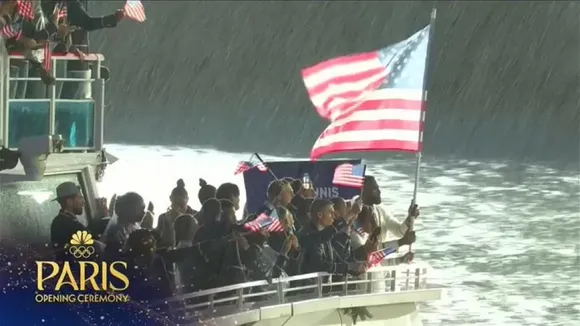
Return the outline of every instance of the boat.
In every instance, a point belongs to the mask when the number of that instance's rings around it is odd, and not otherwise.
[[[56,76],[56,84],[49,87],[48,96],[40,98],[18,98],[17,91],[24,82],[39,83],[40,79],[11,73],[11,62],[25,59],[20,53],[0,58],[0,101],[1,105],[0,120],[0,201],[0,241],[37,246],[48,244],[51,221],[59,207],[53,200],[56,186],[65,181],[73,181],[81,186],[87,205],[83,218],[89,226],[98,222],[96,215],[96,200],[99,196],[97,184],[109,165],[117,159],[105,151],[103,139],[105,83],[108,75],[102,54],[88,54],[84,60],[91,63],[92,75],[75,78],[60,78],[56,70],[60,61],[79,60],[75,55],[67,54],[52,56],[53,76]],[[302,325],[351,325],[354,318],[361,325],[421,326],[422,322],[418,306],[422,303],[441,299],[443,289],[430,284],[431,267],[426,263],[417,263],[374,267],[360,277],[333,282],[332,276],[325,273],[317,273],[250,282],[179,295],[163,300],[169,302],[181,302],[180,308],[191,324],[232,325]],[[76,83],[85,88],[80,98],[60,98],[56,96],[59,82]],[[381,282],[386,285],[384,291],[373,293],[371,284]]]

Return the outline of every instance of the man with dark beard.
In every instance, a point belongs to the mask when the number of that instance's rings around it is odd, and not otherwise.
[[[85,202],[79,186],[72,182],[63,182],[56,189],[56,201],[60,204],[61,208],[58,215],[53,220],[51,226],[51,242],[55,251],[57,260],[61,260],[72,259],[67,255],[68,251],[64,248],[69,242],[74,234],[80,231],[88,231],[87,227],[76,217],[83,214]],[[97,249],[103,245],[95,241]]]
[[[414,203],[412,203],[408,210],[407,218],[401,223],[388,212],[385,208],[381,206],[381,193],[376,179],[372,176],[366,176],[364,182],[362,193],[362,198],[363,204],[371,207],[376,221],[376,226],[380,228],[379,240],[381,244],[386,244],[389,240],[389,232],[394,237],[398,239],[403,238],[410,230],[412,221],[419,216],[419,207]]]

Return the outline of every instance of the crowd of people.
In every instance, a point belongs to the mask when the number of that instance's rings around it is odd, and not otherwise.
[[[88,226],[83,225],[76,217],[84,212],[85,203],[80,187],[70,182],[59,185],[56,191],[61,210],[51,224],[51,239],[58,259],[75,260],[66,249],[73,233],[85,230],[94,235],[99,260],[124,260],[134,265],[131,295],[135,300],[156,300],[174,295],[256,280],[266,280],[282,276],[318,272],[328,272],[339,278],[363,273],[370,267],[368,257],[374,252],[413,243],[416,239],[411,223],[420,214],[417,206],[412,204],[404,221],[400,223],[381,206],[381,194],[376,180],[371,176],[366,176],[360,196],[348,200],[343,198],[317,199],[312,185],[305,186],[302,181],[287,178],[272,181],[267,188],[267,200],[259,211],[249,214],[244,207],[242,219],[235,215],[240,208],[240,190],[234,183],[225,183],[216,188],[201,179],[197,197],[202,206],[198,212],[189,206],[190,198],[183,180],[179,180],[170,195],[171,206],[155,220],[154,207],[150,204],[147,208],[143,197],[133,191],[112,199],[108,206],[102,201],[101,206],[108,211],[109,216]],[[407,254],[394,262],[412,259],[412,254]],[[390,242],[392,236],[399,238]],[[386,260],[382,264],[393,262]]]
[[[79,56],[82,60],[84,54],[80,48],[86,45],[86,40],[82,41],[83,34],[76,33],[76,40],[74,32],[86,32],[115,27],[124,17],[124,11],[120,10],[110,15],[99,17],[91,17],[80,0],[0,0],[0,38],[4,40],[4,45],[7,51],[24,53],[27,62],[30,66],[30,77],[40,77],[47,84],[54,84],[55,80],[50,71],[50,65],[46,60],[49,52],[66,53],[70,52]],[[23,63],[15,60],[10,63],[17,70],[23,70]],[[22,73],[18,73],[20,77],[26,77]],[[25,74],[29,73],[27,68]]]

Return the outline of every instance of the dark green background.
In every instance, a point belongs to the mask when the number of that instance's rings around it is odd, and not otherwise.
[[[299,75],[301,68],[337,55],[373,50],[405,38],[428,23],[432,2],[333,2],[158,1],[145,3],[148,19],[146,23],[123,22],[117,29],[91,33],[91,48],[106,55],[113,76],[108,85],[107,142],[211,146],[227,150],[258,150],[262,152],[306,156],[311,146],[326,124],[312,110]],[[579,160],[579,134],[580,4],[571,2],[487,2],[438,3],[438,16],[430,65],[432,74],[425,140],[425,152],[435,156],[453,154],[463,157],[536,159],[573,162]],[[122,1],[90,2],[92,14],[108,13],[122,6]]]

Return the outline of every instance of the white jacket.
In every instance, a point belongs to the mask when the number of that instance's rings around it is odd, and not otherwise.
[[[383,243],[402,238],[408,230],[408,225],[404,222],[399,221],[389,212],[382,206],[378,205],[373,205],[373,210],[376,221],[378,227],[381,227],[380,241]]]

